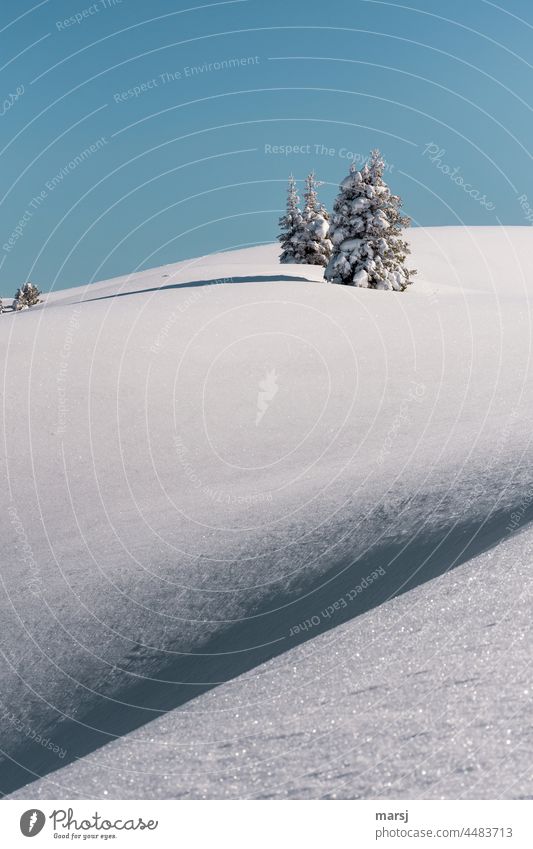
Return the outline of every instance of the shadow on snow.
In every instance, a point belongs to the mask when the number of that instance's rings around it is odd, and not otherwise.
[[[227,627],[203,646],[201,654],[175,656],[155,677],[124,688],[112,695],[127,702],[130,706],[102,697],[97,704],[79,716],[79,721],[59,721],[47,730],[56,744],[67,749],[67,755],[60,765],[55,754],[29,743],[4,758],[1,792],[9,793],[99,748],[103,745],[140,727],[158,715],[177,708],[207,691],[320,634],[359,616],[391,599],[443,574],[493,546],[509,535],[505,527],[509,520],[509,508],[493,513],[481,523],[464,522],[451,528],[440,527],[402,542],[392,542],[376,547],[357,559],[338,559],[304,596],[293,599],[282,586],[270,599],[271,610],[256,610],[251,617]],[[295,625],[313,617],[343,596],[364,578],[379,568],[385,572],[382,576],[329,619],[320,616],[320,623],[308,630],[289,637]],[[522,528],[533,519],[533,503],[522,517]]]

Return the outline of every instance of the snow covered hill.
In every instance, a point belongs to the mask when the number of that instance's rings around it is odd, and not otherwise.
[[[0,317],[0,343],[4,360],[4,448],[1,681],[2,791],[9,792],[94,751],[86,760],[60,771],[70,796],[99,796],[95,773],[109,772],[109,795],[267,796],[280,781],[290,795],[438,795],[447,791],[479,796],[479,778],[494,769],[493,795],[520,795],[505,771],[495,768],[518,739],[531,758],[531,742],[515,715],[524,705],[521,648],[509,663],[500,641],[527,639],[521,583],[527,579],[526,533],[510,541],[533,517],[533,486],[530,470],[532,236],[530,228],[432,228],[410,232],[417,281],[403,294],[362,290],[322,283],[320,267],[278,265],[275,245],[229,252],[56,293],[28,312]],[[475,693],[483,693],[483,722],[496,728],[492,736],[473,733],[471,769],[449,783],[438,783],[449,765],[429,756],[414,705],[445,680],[426,652],[433,633],[439,662],[453,665],[453,704],[476,722]],[[366,744],[357,761],[347,756],[346,779],[325,765],[339,762],[343,732]],[[198,771],[169,780],[164,740],[172,756],[196,754]],[[249,707],[272,689],[286,694],[289,671],[291,695],[270,713]],[[490,601],[515,610],[503,628],[489,628]],[[449,732],[450,713],[435,711],[429,743]],[[493,686],[481,687],[478,657],[482,650],[494,665]],[[380,743],[368,730],[367,707],[390,730]],[[257,761],[271,762],[266,776],[254,766],[240,770],[243,749]],[[20,795],[58,794],[47,781],[19,790]],[[344,730],[330,748],[325,723],[338,721]],[[429,677],[416,687],[407,681],[428,663]],[[308,683],[324,669],[333,676],[315,689]],[[506,570],[516,553],[518,548],[517,578],[511,584]],[[412,732],[417,742],[396,748],[390,743]],[[273,723],[281,723],[280,744],[272,745]],[[502,715],[514,733],[504,745]],[[387,681],[376,706],[374,688]],[[412,779],[401,783],[403,764]],[[242,740],[253,738],[253,755]],[[363,764],[369,780],[357,778]]]

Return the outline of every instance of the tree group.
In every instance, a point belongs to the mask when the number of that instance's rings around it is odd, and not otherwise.
[[[19,310],[28,308],[36,304],[40,303],[40,298],[41,292],[35,285],[28,281],[17,290],[13,304],[13,310]]]
[[[287,207],[285,215],[280,218],[281,233],[279,237],[282,247],[280,262],[319,265],[325,266],[328,262],[331,255],[332,247],[329,237],[329,214],[318,198],[317,189],[318,185],[314,173],[310,173],[306,179],[306,189],[304,195],[304,208],[300,210],[300,202],[294,177],[290,175],[288,188]]]
[[[300,211],[296,183],[292,175],[289,181],[287,212],[280,220],[282,251],[280,261],[284,263],[305,263],[325,266],[324,276],[329,282],[374,289],[403,291],[411,281],[414,272],[404,265],[411,250],[401,234],[411,221],[401,213],[401,198],[393,194],[383,179],[384,162],[378,150],[373,150],[368,162],[359,170],[352,163],[349,174],[341,183],[339,193],[335,201],[331,221],[326,210],[318,200],[314,173],[307,177],[304,210]]]
[[[41,302],[41,292],[35,285],[30,282],[27,282],[17,289],[12,305],[12,311],[20,311],[31,307]],[[2,299],[0,299],[0,313],[4,313],[4,309]]]

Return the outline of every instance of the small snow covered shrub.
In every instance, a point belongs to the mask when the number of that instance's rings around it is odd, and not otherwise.
[[[286,213],[279,220],[279,224],[281,228],[281,232],[278,239],[281,243],[282,251],[280,258],[280,263],[300,263],[298,251],[298,234],[300,233],[302,225],[302,214],[299,206],[300,200],[297,191],[295,178],[290,174],[288,186]]]
[[[295,181],[291,174],[289,183],[286,214],[279,221],[282,230],[279,239],[282,245],[281,263],[309,264],[326,266],[330,257],[332,247],[329,238],[329,214],[325,208],[320,202],[316,191],[318,184],[313,173],[306,178],[306,190],[304,196],[304,208],[301,212]]]
[[[20,287],[17,291],[13,303],[13,309],[17,311],[30,307],[36,304],[40,303],[40,298],[41,292],[35,285],[30,282],[27,282]]]
[[[411,221],[401,213],[401,198],[393,195],[383,179],[384,163],[378,150],[373,150],[369,161],[358,171],[353,163],[350,172],[340,185],[340,191],[335,203],[330,229],[330,238],[333,244],[333,251],[325,271],[325,277],[329,282],[375,289],[402,291],[412,282],[410,278],[415,272],[406,268],[405,261],[410,251],[407,243],[402,237],[402,231]]]

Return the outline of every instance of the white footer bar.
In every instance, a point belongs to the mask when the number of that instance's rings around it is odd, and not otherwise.
[[[414,849],[434,849],[450,847],[500,847],[504,849],[533,849],[533,801],[295,801],[119,801],[8,801],[0,805],[1,844],[6,847],[80,845],[130,847],[182,847],[190,849],[302,849],[357,849],[399,847]],[[35,844],[27,844],[30,837],[35,837]]]

